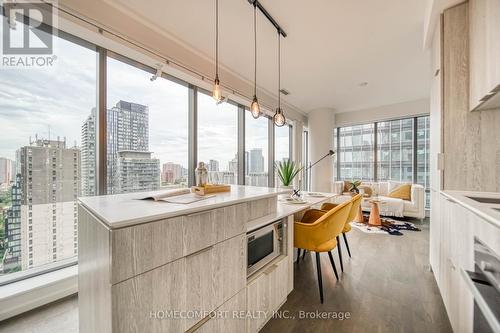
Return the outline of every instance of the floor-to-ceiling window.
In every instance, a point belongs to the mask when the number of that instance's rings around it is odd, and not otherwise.
[[[366,180],[387,181],[387,180],[417,183],[426,187],[426,207],[429,207],[429,116],[423,116],[410,118],[393,120],[354,126],[335,128],[334,133],[334,145],[337,149],[335,172],[339,180]]]
[[[95,155],[96,141],[94,136],[81,137],[83,133],[91,133],[95,128],[95,119],[91,117],[96,107],[96,77],[97,59],[95,46],[60,31],[59,37],[37,30],[37,34],[43,34],[47,38],[52,38],[57,47],[54,53],[57,57],[51,65],[9,68],[0,69],[0,218],[0,276],[0,285],[21,277],[76,262],[78,239],[78,223],[77,198],[86,190],[91,196],[96,185],[96,174]],[[33,28],[18,22],[16,28],[10,31],[13,42],[22,45],[23,32]]]
[[[274,156],[275,164],[281,162],[285,161],[290,160],[291,152],[291,133],[292,127],[288,125],[285,125],[281,127],[275,127],[274,132]],[[274,179],[275,185],[280,185],[280,181],[277,173],[275,170],[274,175]]]
[[[396,120],[377,123],[377,139],[378,143],[377,180],[383,180],[405,181],[412,182],[413,178],[414,139],[413,117],[408,119]]]
[[[197,160],[205,162],[209,175],[209,182],[213,183],[238,184],[238,105],[225,102],[216,105],[212,97],[204,93],[198,92],[197,96],[198,106],[198,153]]]
[[[374,131],[374,124],[361,125],[339,128],[338,141],[338,147],[337,156],[338,160],[341,180],[359,179],[369,181],[373,180],[374,160],[374,139],[373,135]]]
[[[416,183],[424,186],[426,190],[426,207],[430,207],[430,178],[429,163],[430,141],[430,117],[418,117],[417,120],[417,147],[416,162],[417,166],[416,175]]]
[[[268,162],[269,140],[269,127],[270,123],[269,118],[265,117],[253,118],[250,112],[245,112],[245,184],[256,186],[268,186]]]
[[[186,187],[188,174],[188,87],[161,77],[152,80],[154,70],[146,67],[140,68],[126,59],[114,55],[107,58],[107,186],[109,194],[156,190],[168,188]]]

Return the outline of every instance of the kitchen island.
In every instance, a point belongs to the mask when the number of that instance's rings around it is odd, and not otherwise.
[[[220,332],[257,332],[268,319],[269,315],[248,316],[247,311],[271,312],[278,309],[293,288],[293,214],[328,199],[327,195],[302,205],[288,205],[277,202],[281,190],[247,186],[232,186],[231,191],[190,204],[178,204],[141,200],[147,194],[137,193],[83,198],[79,199],[79,304],[80,332],[183,332],[187,331]],[[247,280],[247,232],[280,219],[284,221],[284,249],[281,255]]]

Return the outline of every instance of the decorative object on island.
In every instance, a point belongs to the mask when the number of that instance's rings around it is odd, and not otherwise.
[[[254,7],[253,13],[253,17],[254,39],[254,93],[253,100],[250,107],[250,111],[252,115],[255,119],[259,118],[261,114],[260,106],[258,102],[257,94],[256,90],[257,68],[257,44],[256,21],[256,4],[254,1],[253,7]]]
[[[277,171],[278,177],[282,183],[283,187],[290,187],[292,184],[293,180],[301,170],[294,161],[288,160],[283,160],[285,161],[280,161],[275,163],[275,166]]]
[[[202,187],[206,185],[208,181],[208,171],[206,167],[204,162],[200,162],[199,161],[198,166],[195,170],[195,174],[196,186]]]
[[[206,184],[203,186],[192,186],[191,188],[191,192],[202,196],[213,193],[227,192],[231,191],[231,186],[226,184]]]
[[[218,104],[222,99],[222,95],[219,78],[218,73],[218,40],[219,36],[218,32],[219,28],[219,4],[218,0],[215,0],[215,22],[216,26],[215,41],[215,75],[213,92],[212,96]]]

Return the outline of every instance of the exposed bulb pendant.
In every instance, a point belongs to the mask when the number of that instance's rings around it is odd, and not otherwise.
[[[281,90],[280,83],[280,41],[281,37],[279,29],[278,32],[278,106],[274,115],[273,118],[274,123],[277,127],[281,127],[285,125],[286,121],[283,111],[281,108],[280,91]]]
[[[259,118],[261,114],[260,105],[259,105],[256,93],[257,61],[257,50],[256,29],[256,4],[255,1],[253,5],[254,7],[254,14],[253,12],[254,18],[254,94],[252,102],[250,107],[250,111],[252,115],[255,119]]]
[[[216,1],[216,15],[215,13],[216,21],[216,37],[215,39],[216,43],[215,48],[216,54],[215,59],[216,57],[215,75],[214,86],[212,95],[215,100],[218,104],[222,99],[222,95],[219,78],[218,73],[218,38],[219,26],[218,17],[219,15],[218,0],[214,0]]]

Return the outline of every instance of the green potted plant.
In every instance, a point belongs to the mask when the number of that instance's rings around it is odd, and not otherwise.
[[[357,181],[349,182],[349,191],[353,193],[359,194],[359,186],[360,186],[362,182],[359,180],[355,180]]]
[[[299,168],[295,162],[288,160],[283,160],[285,161],[280,161],[275,163],[275,167],[277,171],[278,177],[280,179],[281,183],[284,188],[291,188],[293,180],[301,170],[301,168]]]

